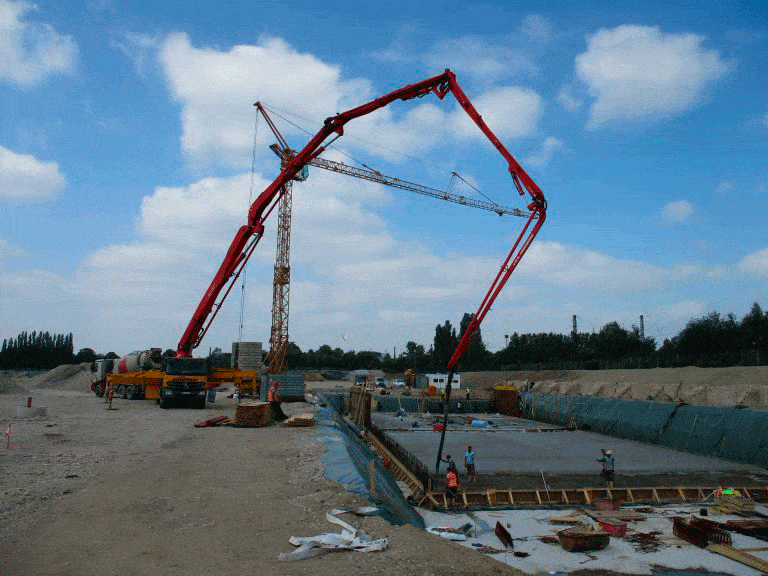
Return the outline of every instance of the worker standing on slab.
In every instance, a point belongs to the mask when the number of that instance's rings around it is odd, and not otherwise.
[[[281,422],[287,419],[287,417],[284,413],[281,407],[281,402],[278,390],[279,386],[279,382],[275,380],[272,382],[272,386],[268,390],[268,401],[272,409],[275,420]]]
[[[452,459],[450,454],[449,454],[443,459],[440,460],[448,464],[448,471],[452,471],[456,473],[458,473],[457,466],[455,462],[456,461]]]
[[[458,475],[455,466],[453,469],[449,467],[446,477],[446,496],[449,503],[449,507],[453,506],[454,503],[457,497],[458,489]]]
[[[601,449],[602,458],[596,460],[602,463],[602,470],[601,474],[606,481],[608,488],[614,488],[614,460],[613,451],[610,449]]]
[[[467,471],[468,481],[473,483],[476,481],[475,468],[475,453],[472,449],[472,446],[468,446],[467,451],[464,456],[464,465]]]

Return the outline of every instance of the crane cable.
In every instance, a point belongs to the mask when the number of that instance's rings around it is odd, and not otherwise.
[[[413,157],[395,150],[369,142],[353,136],[349,136],[349,138],[359,140],[366,143],[389,151],[398,154],[422,164],[431,166],[441,171],[450,172],[451,176],[446,192],[450,192],[454,182],[454,178],[457,178],[469,187],[482,196],[490,203],[499,206],[497,202],[490,198],[455,171],[420,158]],[[294,127],[310,136],[314,135],[311,132],[293,122],[271,107],[263,104],[261,105],[272,114],[283,120]],[[348,158],[352,161],[373,172],[380,172],[336,146],[328,144],[326,148],[332,148]],[[310,120],[294,114],[297,117],[305,121],[309,122]],[[284,114],[289,114],[285,111]]]
[[[247,273],[247,261],[243,267],[241,278],[241,290],[239,318],[238,337],[238,348],[235,367],[239,368],[239,357],[240,345],[242,341],[243,328],[244,324],[244,315]],[[252,155],[252,162],[250,180],[250,188],[247,208],[250,209],[253,199],[256,164],[256,151],[259,120],[259,115],[257,111],[254,127],[254,133]]]

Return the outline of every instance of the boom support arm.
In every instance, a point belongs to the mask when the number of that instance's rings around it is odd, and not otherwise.
[[[281,197],[284,185],[296,176],[302,168],[320,155],[331,142],[343,135],[344,125],[350,121],[380,109],[397,100],[408,100],[433,93],[441,100],[450,92],[508,163],[508,169],[520,195],[528,194],[532,197],[528,208],[531,212],[524,229],[504,263],[494,283],[452,357],[449,367],[452,371],[491,305],[545,220],[546,202],[541,191],[491,131],[458,85],[454,74],[449,69],[441,74],[393,91],[368,103],[326,119],[322,127],[303,149],[284,165],[279,175],[254,201],[249,210],[247,223],[238,230],[219,269],[200,302],[177,347],[177,357],[190,357],[193,349],[198,346],[214,318],[263,234],[265,221]],[[527,239],[521,244],[522,237],[535,220]]]

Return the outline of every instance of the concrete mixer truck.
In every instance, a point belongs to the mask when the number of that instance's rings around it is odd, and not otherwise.
[[[97,359],[90,368],[93,374],[91,387],[97,396],[102,397],[107,389],[108,381],[112,382],[113,394],[118,397],[134,399],[144,398],[146,393],[146,380],[136,381],[135,375],[153,371],[162,370],[163,358],[161,348],[151,348],[153,349],[132,352],[118,359]],[[117,377],[111,375],[126,375]]]
[[[161,348],[132,352],[118,359],[101,359],[92,364],[92,389],[100,398],[111,389],[113,396],[134,400],[143,399],[154,399],[163,408],[179,405],[186,405],[197,408],[205,408],[207,391],[224,383],[233,383],[238,387],[258,388],[253,384],[258,382],[260,375],[255,371],[212,368],[210,358],[188,358],[164,357]]]

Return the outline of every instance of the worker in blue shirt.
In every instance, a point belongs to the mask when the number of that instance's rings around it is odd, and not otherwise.
[[[468,479],[469,481],[474,483],[476,481],[475,468],[475,452],[473,451],[471,446],[468,446],[467,451],[464,456],[464,464],[467,471]]]
[[[602,458],[596,460],[602,463],[602,468],[601,475],[606,481],[609,488],[613,488],[614,484],[614,460],[613,451],[609,449],[601,449]]]

